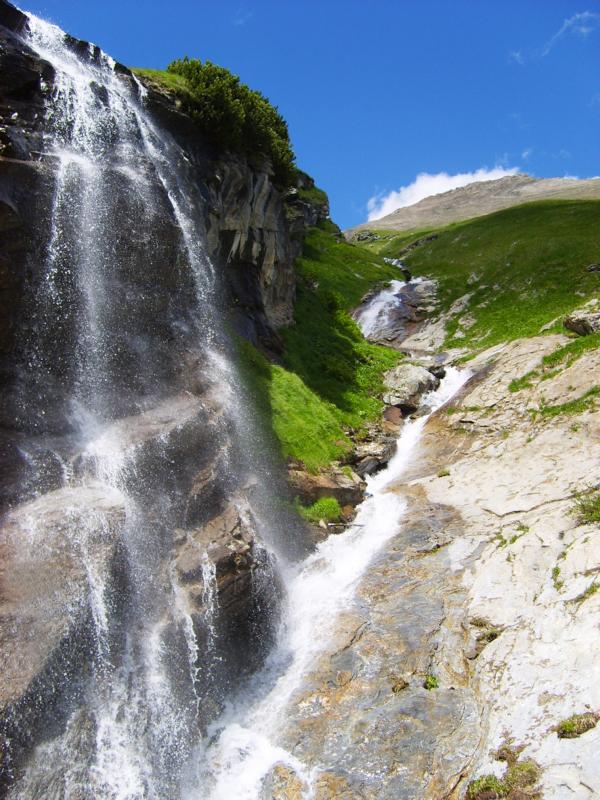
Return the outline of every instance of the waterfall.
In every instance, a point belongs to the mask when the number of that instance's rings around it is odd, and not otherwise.
[[[469,373],[450,367],[439,388],[424,398],[424,403],[432,409],[429,414],[406,423],[398,439],[397,452],[385,470],[368,479],[367,499],[360,505],[354,522],[343,534],[331,535],[288,575],[288,593],[277,643],[264,670],[256,678],[251,690],[243,693],[214,726],[212,741],[196,755],[200,766],[195,780],[187,789],[186,800],[230,800],[260,800],[265,777],[276,764],[285,764],[294,771],[306,788],[305,798],[314,797],[310,769],[282,747],[280,741],[294,694],[302,688],[303,681],[327,647],[340,614],[351,609],[358,582],[367,569],[373,557],[400,528],[405,507],[404,499],[394,489],[412,459],[428,418],[457,392],[469,377]]]
[[[311,771],[281,745],[286,713],[302,681],[328,643],[339,615],[353,604],[356,586],[375,553],[398,531],[405,506],[401,496],[390,489],[411,457],[427,417],[406,424],[390,467],[373,478],[354,524],[343,534],[329,538],[298,564],[279,551],[289,531],[275,524],[259,494],[271,479],[255,457],[256,437],[244,403],[221,316],[219,277],[205,251],[200,198],[186,151],[147,113],[144,87],[95,46],[73,41],[57,28],[29,14],[24,43],[53,67],[54,77],[47,85],[41,169],[52,177],[46,248],[29,282],[30,312],[24,331],[14,411],[19,447],[28,470],[19,501],[8,517],[12,565],[26,582],[33,608],[51,634],[51,659],[40,665],[25,717],[11,719],[13,738],[0,784],[10,800],[227,800],[259,799],[268,770],[278,761],[289,764],[311,792]],[[426,401],[434,409],[446,401],[466,377],[449,368],[447,381]],[[40,658],[35,626],[25,632],[23,662]],[[225,522],[238,532],[234,554],[218,538]],[[280,582],[273,568],[275,550],[287,589],[275,614]],[[222,574],[223,548],[236,565],[233,578]],[[197,479],[201,500],[190,500]],[[369,312],[374,322],[383,309],[374,306]],[[385,303],[394,305],[394,285]]]
[[[31,312],[24,343],[15,418],[25,435],[20,445],[30,476],[10,524],[30,531],[26,543],[13,537],[24,563],[46,549],[57,564],[65,547],[78,587],[72,606],[59,605],[69,671],[57,668],[48,689],[57,699],[53,713],[47,712],[43,738],[21,764],[15,742],[28,741],[27,721],[13,720],[13,738],[1,774],[10,798],[105,798],[111,800],[178,798],[182,771],[223,698],[222,680],[230,680],[238,662],[227,663],[232,644],[221,629],[217,567],[201,544],[201,571],[188,592],[175,568],[173,551],[193,538],[180,532],[204,522],[230,492],[242,493],[248,464],[243,437],[251,435],[249,420],[232,403],[238,381],[221,319],[219,281],[204,248],[202,206],[185,152],[148,114],[144,87],[95,46],[71,40],[59,28],[28,14],[24,43],[54,68],[54,78],[47,86],[42,161],[52,171],[54,191],[49,201],[47,250],[30,284]],[[214,470],[217,500],[208,497],[191,509],[188,494],[195,476]],[[71,640],[79,640],[80,658],[75,664]],[[272,569],[271,560],[257,558],[258,568]],[[47,459],[59,465],[48,481]],[[257,514],[252,518],[257,530],[266,528]],[[189,604],[194,596],[201,611]]]

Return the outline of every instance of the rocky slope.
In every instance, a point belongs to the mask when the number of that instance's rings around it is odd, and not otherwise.
[[[585,179],[563,178],[538,179],[524,174],[520,174],[489,181],[475,183],[437,195],[426,198],[411,206],[400,208],[382,218],[365,223],[348,230],[345,235],[352,240],[362,231],[385,229],[403,231],[438,228],[451,223],[484,215],[509,207],[533,201],[557,199],[591,199],[600,197],[600,178]]]
[[[542,797],[549,800],[597,796],[600,777],[595,758],[600,733],[595,726],[600,713],[597,575],[600,569],[597,541],[598,521],[577,498],[597,499],[600,482],[600,410],[597,400],[600,350],[593,348],[551,370],[542,359],[574,342],[562,333],[506,342],[481,353],[467,364],[472,376],[459,395],[428,422],[420,450],[401,483],[391,488],[409,504],[398,534],[385,545],[360,583],[356,605],[338,621],[336,636],[294,700],[296,710],[285,728],[292,754],[315,772],[319,798],[416,798],[432,800],[467,797]],[[280,798],[295,798],[303,782],[288,769],[274,775]],[[408,385],[411,367],[398,367],[406,373],[391,401],[402,404],[415,387]],[[595,311],[580,312],[593,324]],[[514,380],[529,376],[522,389]]]

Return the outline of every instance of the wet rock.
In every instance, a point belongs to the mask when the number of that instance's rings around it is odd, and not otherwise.
[[[224,510],[197,528],[177,531],[174,540],[172,563],[178,592],[191,619],[197,644],[198,670],[196,692],[207,701],[202,722],[209,723],[227,698],[227,691],[244,676],[256,670],[262,663],[269,650],[274,633],[279,587],[274,568],[274,560],[262,544],[257,522],[246,500],[239,496],[230,499]]]
[[[349,797],[364,800],[434,800],[450,795],[477,751],[481,730],[475,691],[469,684],[469,671],[463,655],[471,640],[464,626],[465,591],[461,589],[461,576],[447,573],[444,548],[436,546],[440,536],[451,539],[460,532],[460,520],[450,507],[429,505],[422,491],[411,492],[410,509],[399,532],[376,558],[360,582],[356,606],[338,619],[333,636],[322,657],[305,677],[287,712],[284,744],[311,775],[315,795],[325,798]],[[434,673],[439,679],[439,688],[428,691],[422,687],[427,673]]]
[[[589,272],[600,272],[600,264],[598,263],[593,263],[595,264],[591,264],[585,269]]]
[[[373,440],[358,444],[355,448],[353,457],[356,471],[359,476],[363,477],[373,474],[387,464],[394,454],[396,450],[396,437],[385,435],[382,430]]]
[[[52,724],[67,707],[68,694],[79,691],[78,678],[86,663],[95,657],[96,635],[92,609],[92,595],[100,587],[107,599],[120,581],[120,536],[125,517],[124,497],[119,493],[102,484],[52,492],[16,509],[8,515],[0,532],[0,550],[2,557],[0,582],[0,734],[12,742],[8,763],[0,780],[7,780],[42,727]]]
[[[296,773],[292,768],[284,764],[276,764],[263,781],[262,794],[262,800],[303,800],[307,788],[306,784]]]
[[[383,401],[388,405],[396,406],[410,412],[416,411],[424,394],[437,388],[440,382],[438,378],[422,366],[411,364],[401,364],[384,374],[384,384],[388,390],[383,396]]]
[[[437,365],[427,366],[428,371],[432,373],[436,378],[440,379],[440,380],[444,378],[446,374],[446,370],[444,366],[439,364],[435,364]]]

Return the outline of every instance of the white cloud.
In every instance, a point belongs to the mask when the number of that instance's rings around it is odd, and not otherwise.
[[[521,50],[518,50],[510,52],[508,57],[509,63],[515,63],[521,65],[525,64],[525,59]]]
[[[584,39],[600,27],[600,13],[588,11],[584,11],[575,14],[569,18],[565,19],[560,27],[541,48],[529,48],[510,51],[508,55],[508,62],[512,64],[524,65],[529,61],[535,61],[547,56],[558,42],[565,37],[574,35]]]
[[[566,35],[571,34],[579,35],[584,38],[594,31],[600,24],[600,14],[595,12],[585,11],[573,15],[572,17],[565,19],[561,27],[546,43],[541,52],[541,57],[548,55],[556,43]]]
[[[534,148],[530,147],[525,149],[524,149],[521,154],[521,158],[526,161],[530,158],[534,151]]]
[[[233,24],[238,27],[242,27],[246,25],[250,20],[253,16],[253,10],[247,10],[243,8],[239,8],[236,13],[233,19]]]
[[[510,175],[515,175],[520,170],[513,168],[496,167],[492,169],[481,168],[472,172],[462,173],[451,175],[446,172],[434,174],[420,173],[412,183],[385,194],[376,195],[370,198],[367,203],[368,221],[372,221],[387,215],[399,208],[414,204],[427,197],[443,193],[472,183],[498,179]]]

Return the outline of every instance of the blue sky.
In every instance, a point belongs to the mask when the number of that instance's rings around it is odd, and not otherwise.
[[[299,165],[313,175],[330,196],[333,219],[346,228],[375,214],[469,179],[470,173],[483,169],[519,169],[538,176],[600,176],[600,0],[494,0],[320,0],[212,0],[144,0],[21,0],[19,6],[52,20],[77,37],[92,40],[117,59],[129,65],[161,68],[184,54],[214,61],[233,70],[247,83],[265,93],[287,118]],[[421,173],[463,175],[462,180],[441,177],[415,179]]]

